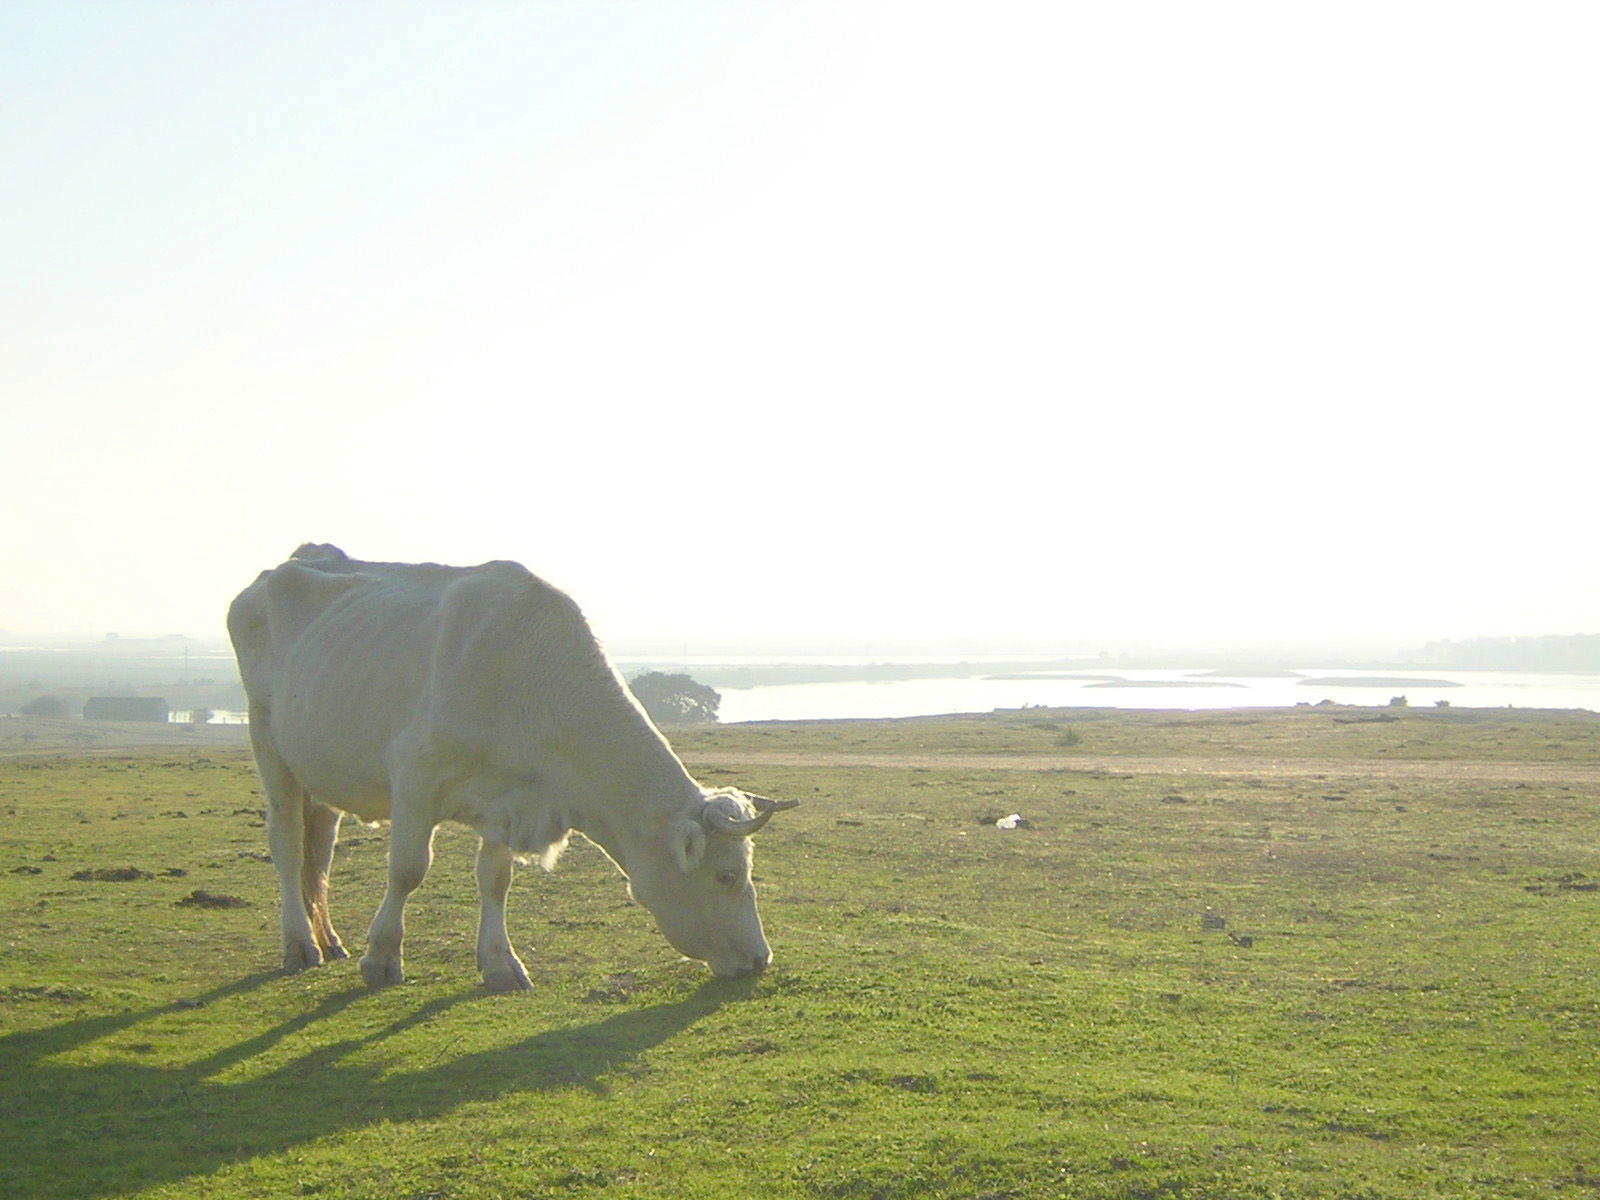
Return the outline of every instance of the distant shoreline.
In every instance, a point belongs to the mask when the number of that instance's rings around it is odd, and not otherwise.
[[[1025,673],[993,674],[984,676],[984,680],[1018,682],[1055,681],[1085,681],[1084,688],[1242,688],[1247,686],[1231,680],[1188,678],[1161,680],[1131,680],[1119,675],[1080,673],[1029,672]]]
[[[1405,687],[1430,688],[1454,688],[1466,686],[1456,681],[1422,677],[1374,676],[1351,676],[1347,677],[1325,677],[1300,679],[1299,683],[1303,686],[1332,687],[1359,687],[1363,688],[1378,687],[1396,688]]]
[[[1243,689],[1246,685],[1231,681],[1199,679],[1157,680],[1129,680],[1119,678],[1088,684],[1086,688],[1230,688]]]

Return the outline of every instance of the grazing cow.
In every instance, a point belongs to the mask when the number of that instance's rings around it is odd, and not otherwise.
[[[357,562],[333,546],[308,544],[245,589],[230,606],[228,624],[248,698],[251,739],[267,798],[269,844],[279,877],[285,969],[295,970],[347,955],[328,918],[327,876],[342,813],[391,822],[388,887],[370,929],[361,971],[369,987],[402,981],[403,904],[429,870],[435,826],[457,820],[480,833],[477,873],[481,902],[476,961],[486,984],[496,990],[527,988],[529,979],[508,938],[504,910],[515,855],[532,854],[549,870],[575,829],[597,843],[626,876],[629,888],[674,947],[725,977],[760,971],[770,960],[750,876],[752,834],[793,801],[777,802],[731,789],[706,790],[694,780],[617,676],[574,601],[511,561],[471,567]]]

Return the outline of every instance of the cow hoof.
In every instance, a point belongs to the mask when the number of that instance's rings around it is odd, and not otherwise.
[[[292,944],[285,947],[283,958],[283,971],[290,974],[321,965],[323,960],[321,953],[315,945]]]
[[[339,960],[344,960],[349,957],[349,953],[342,944],[335,943],[323,949],[322,954],[324,963]]]
[[[365,957],[359,962],[363,979],[367,986],[375,989],[402,983],[404,979],[402,963],[400,959],[380,960]]]
[[[506,971],[487,973],[483,976],[484,985],[489,991],[498,993],[511,992],[530,989],[532,985],[525,973],[519,969],[514,971]]]

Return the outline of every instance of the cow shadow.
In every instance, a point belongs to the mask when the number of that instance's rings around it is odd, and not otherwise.
[[[328,996],[313,1008],[184,1066],[160,1066],[122,1058],[86,1064],[59,1058],[114,1033],[136,1034],[141,1023],[173,1014],[173,1006],[95,1017],[0,1038],[0,1193],[48,1200],[115,1195],[214,1172],[228,1165],[383,1121],[427,1119],[471,1103],[515,1092],[581,1087],[603,1094],[606,1078],[728,1003],[751,995],[742,984],[710,981],[679,1001],[619,1011],[581,1025],[540,1031],[514,1044],[453,1056],[447,1039],[435,1059],[412,1071],[394,1071],[377,1055],[360,1053],[465,1003],[507,1003],[476,988],[434,999],[380,1028],[308,1050],[248,1079],[229,1079],[229,1069],[291,1044],[295,1036],[371,994],[359,986]],[[194,1007],[241,994],[277,976],[261,975],[230,983],[189,1004]]]

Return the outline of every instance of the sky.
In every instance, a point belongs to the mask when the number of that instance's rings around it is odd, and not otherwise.
[[[672,2],[10,2],[0,8],[0,240],[8,285],[0,293],[0,631],[218,635],[232,595],[304,541],[335,542],[356,558],[467,563],[511,557],[570,592],[612,648],[1069,646],[1104,639],[1232,644],[1600,632],[1600,548],[1594,534],[1600,262],[1600,11],[1585,3],[1218,3]]]

